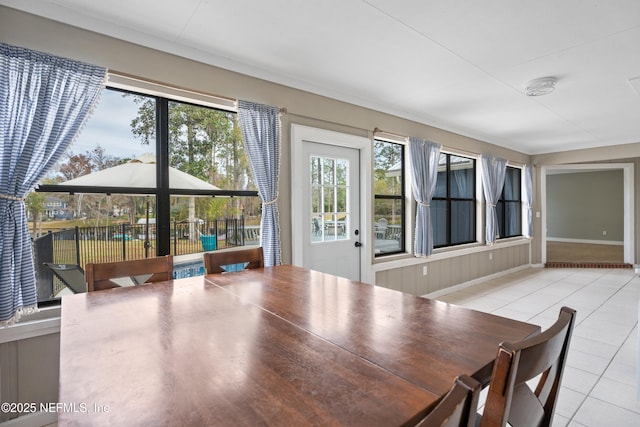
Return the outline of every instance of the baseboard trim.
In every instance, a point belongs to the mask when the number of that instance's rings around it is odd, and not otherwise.
[[[595,240],[583,239],[560,238],[546,237],[547,242],[569,243],[586,244],[596,244],[607,245],[620,246],[624,246],[624,241]]]
[[[529,264],[524,265],[520,266],[489,275],[480,277],[472,280],[455,285],[436,291],[426,294],[420,296],[427,298],[435,298],[457,291],[474,286],[474,285],[485,282],[485,281],[495,279],[505,275],[536,267]]]

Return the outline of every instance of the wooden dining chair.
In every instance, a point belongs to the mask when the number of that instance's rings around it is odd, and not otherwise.
[[[237,271],[239,265],[244,266],[239,270],[264,267],[263,247],[247,249],[209,252],[203,254],[205,270],[207,274],[216,274],[233,271]]]
[[[456,378],[453,386],[432,411],[415,426],[424,427],[474,427],[477,415],[478,400],[482,384],[467,375],[461,375]]]
[[[388,220],[385,218],[380,218],[377,223],[375,228],[375,232],[376,238],[383,239],[385,238],[387,229],[388,227]]]
[[[136,285],[144,283],[149,283],[161,281],[171,280],[173,275],[173,259],[171,255],[158,257],[114,262],[100,263],[88,263],[85,267],[85,274],[88,292],[106,289],[122,287],[117,283],[112,280],[126,278],[130,279],[132,284]]]
[[[509,423],[512,427],[551,426],[572,333],[575,322],[576,311],[564,306],[560,311],[559,318],[552,326],[540,334],[517,343],[501,343],[494,364],[487,397],[482,416],[480,427],[504,427]],[[540,376],[534,392],[529,387],[527,382]]]

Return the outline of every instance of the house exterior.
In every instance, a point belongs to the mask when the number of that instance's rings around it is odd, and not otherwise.
[[[74,218],[74,212],[72,208],[70,208],[67,201],[57,197],[51,196],[47,196],[45,200],[45,209],[44,214],[48,219],[55,220],[66,220]]]

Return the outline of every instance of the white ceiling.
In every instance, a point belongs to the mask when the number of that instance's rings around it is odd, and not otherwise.
[[[640,78],[640,1],[636,0],[314,0],[119,0],[101,1],[71,0],[0,0],[1,4],[164,51],[385,112],[531,154],[640,142],[640,79],[634,89],[630,79]],[[541,97],[527,97],[522,93],[526,82],[545,75],[558,77],[557,91]]]

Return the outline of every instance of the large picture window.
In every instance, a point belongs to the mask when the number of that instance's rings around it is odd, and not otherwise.
[[[374,140],[374,218],[375,256],[405,252],[405,204],[404,165],[405,145],[381,140]]]
[[[518,236],[522,235],[522,214],[521,191],[521,178],[522,174],[521,169],[507,166],[505,176],[504,187],[496,207],[498,219],[498,228],[500,238],[505,238]]]
[[[41,181],[37,192],[29,194],[27,205],[38,266],[48,263],[78,266],[81,270],[89,262],[104,262],[143,258],[169,254],[184,255],[236,246],[259,244],[261,205],[254,183],[235,111],[142,93],[109,88],[103,91],[100,102],[77,139],[52,173]],[[65,288],[63,283],[44,277],[39,283],[39,300],[43,301],[59,295]],[[51,272],[42,270],[40,276],[51,276]]]
[[[476,163],[474,159],[442,152],[440,155],[436,188],[431,204],[434,236],[434,248],[476,242]]]

